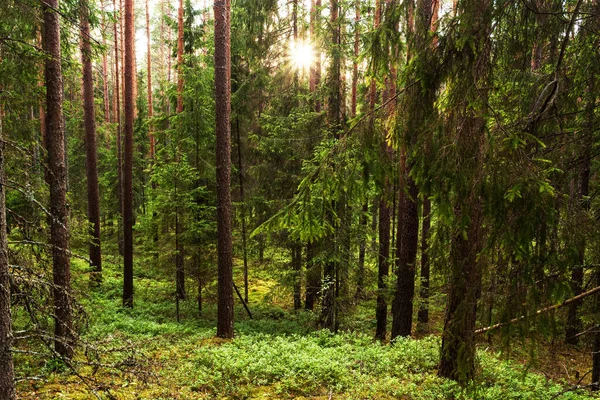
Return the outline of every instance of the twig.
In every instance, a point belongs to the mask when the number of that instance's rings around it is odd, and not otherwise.
[[[532,316],[533,317],[552,311],[556,310],[573,303],[578,301],[584,298],[594,294],[600,292],[600,286],[599,286],[581,294],[568,299],[559,304],[557,304],[537,310]],[[494,330],[511,324],[517,322],[521,321],[530,316],[527,315],[521,315],[523,316],[516,317],[506,322],[499,323],[483,328],[477,329],[474,334],[479,334]]]

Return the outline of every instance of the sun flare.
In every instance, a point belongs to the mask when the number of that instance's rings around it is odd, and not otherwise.
[[[291,42],[290,47],[290,60],[293,66],[298,69],[306,69],[310,67],[313,63],[315,59],[315,53],[313,48],[311,44],[307,42],[299,41],[301,42]]]

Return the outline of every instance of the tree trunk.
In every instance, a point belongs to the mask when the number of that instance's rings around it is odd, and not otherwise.
[[[104,113],[104,122],[106,123],[110,121],[110,103],[108,89],[108,73],[107,52],[103,52],[102,57],[102,67],[103,89]],[[101,26],[102,32],[102,42],[104,47],[107,47],[107,44],[105,32],[106,32],[105,15],[103,13],[102,18]],[[100,5],[101,11],[104,13],[104,4],[104,0],[100,0]]]
[[[340,48],[340,30],[339,13],[340,9],[339,0],[330,0],[330,18],[332,35],[331,62],[329,72],[329,85],[330,89],[328,101],[328,120],[329,128],[334,137],[339,139],[342,118],[341,113],[341,56],[339,52]],[[335,238],[331,241],[334,249],[329,250],[332,255],[325,263],[324,276],[323,299],[321,317],[321,327],[329,330],[334,331],[336,327],[336,310],[337,306],[336,285],[336,277],[339,271],[339,263],[336,259],[336,252],[339,251],[342,244],[339,239],[342,237],[340,227],[336,226]],[[345,201],[340,201],[331,206],[339,213],[345,206]],[[327,217],[332,225],[339,225],[334,220],[333,212],[329,211]]]
[[[365,279],[365,266],[366,248],[367,236],[366,231],[368,220],[367,216],[368,210],[368,200],[363,204],[362,211],[360,216],[359,231],[360,229],[359,246],[359,252],[357,270],[357,284],[355,297],[357,300],[362,298],[364,293]]]
[[[177,58],[177,69],[178,73],[177,90],[177,106],[176,111],[179,116],[183,112],[184,106],[183,97],[184,75],[184,65],[183,61],[184,43],[184,13],[183,0],[179,0],[178,17],[178,35]],[[185,291],[185,277],[184,260],[183,256],[184,252],[184,245],[181,239],[182,230],[182,226],[180,214],[180,208],[176,206],[176,211],[175,215],[176,223],[176,276],[177,298],[182,299],[186,298]],[[178,140],[176,146],[175,162],[178,164],[180,161],[180,145]],[[179,201],[176,194],[176,201]],[[177,195],[177,185],[175,189]]]
[[[321,74],[321,53],[317,51],[315,55],[315,62],[314,66],[311,66],[309,88],[310,92],[314,94],[316,93],[320,84]],[[320,9],[322,4],[321,0],[312,0],[311,6],[310,25],[310,33],[311,39],[314,43],[316,40],[316,27],[320,22]],[[318,97],[314,99],[314,108],[316,113],[321,113],[321,102]]]
[[[118,188],[117,192],[119,207],[120,222],[122,225],[123,215],[123,172],[122,143],[122,139],[121,134],[122,130],[121,119],[121,72],[119,68],[119,50],[121,47],[119,37],[119,19],[114,21],[115,59],[115,88],[116,108],[115,112],[116,116],[117,132],[117,179]],[[119,229],[118,239],[119,254],[123,255],[122,237]],[[113,0],[113,6],[117,11],[117,5],[116,0]]]
[[[95,274],[94,279],[101,279],[102,267],[101,254],[99,188],[97,162],[97,151],[95,117],[94,92],[91,57],[92,53],[90,38],[89,13],[89,8],[84,4],[81,13],[82,58],[83,70],[83,92],[86,159],[87,195],[88,199],[88,218],[91,225],[90,229],[91,241],[89,249],[89,255],[92,268]]]
[[[151,120],[153,117],[153,101],[152,78],[152,65],[151,48],[150,27],[150,23],[149,0],[146,0],[146,34],[148,43],[147,46],[147,90],[148,112],[148,118]],[[154,136],[152,123],[150,121],[148,129],[149,131],[150,147],[149,152],[151,163],[154,159],[155,153],[155,136]]]
[[[376,319],[377,323],[376,328],[375,338],[383,341],[386,339],[387,329],[387,300],[388,290],[386,281],[389,274],[390,236],[390,210],[384,197],[382,196],[379,201],[379,230],[378,234],[379,238],[378,265],[378,289],[376,311]]]
[[[396,261],[397,273],[397,282],[394,303],[392,337],[401,336],[409,336],[412,330],[413,301],[414,301],[416,257],[418,248],[418,209],[417,205],[418,189],[411,175],[413,161],[408,157],[400,174],[404,175],[407,188],[407,192],[399,204],[397,257]],[[425,135],[424,128],[433,114],[433,106],[435,98],[435,80],[427,79],[428,83],[426,87],[416,85],[408,89],[406,94],[407,128],[402,145],[406,149],[405,154],[412,154],[412,150],[417,144],[419,139]],[[430,31],[433,18],[434,6],[434,0],[418,0],[415,23],[408,33],[409,40],[408,53],[416,55],[411,61],[415,66],[415,72],[411,79],[426,75],[431,78],[431,71],[432,37]],[[409,7],[409,14],[414,15]]]
[[[429,299],[430,277],[430,265],[428,251],[428,239],[430,227],[430,220],[431,204],[429,199],[425,198],[423,201],[422,212],[422,225],[421,248],[421,277],[420,300],[421,302],[418,314],[418,322],[421,324],[425,324],[429,323]]]
[[[319,292],[321,288],[322,268],[321,263],[314,260],[316,253],[316,249],[321,241],[318,243],[308,243],[306,246],[306,283],[305,310],[313,310],[315,304],[318,300]],[[314,110],[317,114],[321,112],[321,102],[317,95],[317,90],[320,84],[321,70],[321,62],[320,64],[321,53],[315,54],[315,64],[310,67],[309,89],[314,98]],[[310,36],[313,43],[316,39],[316,27],[320,19],[320,14],[321,0],[312,0],[311,4],[310,19]]]
[[[134,39],[135,34],[134,25],[134,0],[125,0],[125,30],[124,35],[125,47],[125,61],[124,70],[125,74],[124,89],[125,134],[124,149],[123,178],[123,216],[124,238],[124,275],[123,298],[123,305],[127,307],[133,307],[133,298],[134,294],[133,279],[133,187],[132,183],[133,175],[133,126],[135,109],[134,108]]]
[[[354,53],[351,94],[351,117],[355,117],[357,112],[357,96],[358,74],[358,61],[360,45],[360,12],[361,2],[358,0],[355,3],[355,22]]]
[[[456,33],[458,37],[471,39],[474,46],[460,50],[459,57],[463,58],[461,69],[462,75],[457,76],[454,96],[461,101],[454,104],[457,119],[461,122],[456,128],[456,154],[461,160],[461,182],[455,182],[456,199],[454,203],[455,220],[451,235],[449,286],[445,322],[442,338],[441,359],[438,372],[440,376],[452,379],[464,384],[473,378],[475,370],[475,326],[477,302],[481,289],[481,263],[478,256],[483,246],[483,201],[480,196],[480,186],[482,181],[483,159],[483,144],[485,139],[487,92],[484,88],[488,87],[490,51],[489,42],[493,4],[491,0],[467,0],[459,3],[458,15],[471,23],[461,25]],[[474,107],[468,106],[477,103]]]
[[[0,398],[8,400],[12,400],[16,399],[15,381],[13,359],[11,350],[13,341],[11,317],[10,300],[9,263],[7,233],[4,175],[4,158],[3,125],[4,115],[2,107],[0,104]]]
[[[393,307],[393,317],[391,337],[393,339],[399,336],[410,336],[412,329],[415,269],[418,240],[418,213],[416,200],[418,195],[418,190],[414,181],[409,175],[409,170],[405,173],[408,192],[404,197],[400,207],[398,224],[403,228],[399,229],[396,264],[397,281]]]
[[[74,339],[72,316],[69,232],[68,220],[69,212],[67,201],[67,174],[64,143],[63,96],[63,79],[61,69],[60,27],[58,8],[58,0],[46,0],[43,4],[44,26],[44,49],[48,54],[45,65],[46,99],[46,148],[48,157],[47,162],[49,172],[47,178],[50,188],[50,226],[51,232],[50,243],[52,247],[53,269],[53,280],[55,349],[60,356],[67,358],[72,358]]]
[[[215,63],[216,141],[217,189],[217,220],[218,242],[218,306],[217,337],[233,338],[234,334],[233,323],[234,319],[232,251],[230,179],[231,173],[231,129],[230,125],[231,97],[230,10],[230,0],[215,0],[214,4],[215,26]]]

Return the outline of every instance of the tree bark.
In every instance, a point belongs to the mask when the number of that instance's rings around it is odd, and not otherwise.
[[[484,139],[485,140],[487,92],[489,73],[490,50],[489,45],[493,4],[491,0],[467,0],[460,3],[458,12],[461,18],[471,23],[461,25],[456,33],[459,38],[472,38],[473,47],[462,49],[459,55],[463,59],[455,89],[455,96],[460,97],[460,103],[455,104],[456,120],[461,122],[456,128],[456,151],[461,160],[461,182],[455,182],[456,199],[454,203],[455,220],[451,235],[449,288],[444,328],[442,337],[441,360],[438,372],[440,376],[452,379],[464,384],[473,378],[475,370],[475,338],[474,330],[476,318],[477,301],[480,295],[482,267],[478,255],[483,247],[483,201],[480,195],[480,187],[482,180]],[[475,107],[466,106],[477,103]]]
[[[418,189],[411,175],[413,161],[408,158],[401,173],[405,178],[407,192],[400,203],[398,223],[398,239],[396,264],[397,270],[397,281],[393,312],[392,338],[399,336],[410,336],[412,329],[413,303],[414,299],[416,259],[418,247],[418,209],[417,205]],[[431,79],[427,79],[428,83],[427,88],[417,84],[406,91],[407,129],[402,144],[406,150],[406,154],[411,154],[419,139],[427,133],[424,129],[433,114],[433,107],[435,96],[435,82]],[[409,31],[409,54],[416,54],[412,62],[416,66],[414,74],[428,75],[431,77],[429,60],[432,53],[432,37],[430,33],[434,8],[434,0],[418,0],[414,28]]]
[[[430,220],[431,204],[429,199],[425,198],[423,201],[422,212],[422,225],[421,248],[421,275],[420,300],[421,302],[418,314],[418,322],[422,324],[427,324],[429,321],[429,299],[430,277],[430,265],[428,251],[428,239],[430,227]]]
[[[360,11],[361,3],[359,0],[355,0],[355,20],[354,51],[353,70],[352,77],[351,100],[351,116],[355,118],[357,111],[357,97],[358,75],[358,61],[360,45]]]
[[[184,43],[184,13],[183,0],[179,0],[178,16],[177,69],[178,74],[177,89],[177,104],[176,111],[178,115],[182,114],[184,109],[183,93],[184,79],[184,65],[183,61]],[[180,214],[180,208],[176,206],[176,213],[175,217],[176,221],[176,275],[177,299],[183,299],[186,297],[185,290],[185,277],[184,260],[183,256],[184,252],[184,244],[180,237],[183,231]],[[178,164],[180,161],[180,145],[178,140],[176,146],[175,162]],[[180,129],[183,129],[182,119],[180,119]]]
[[[413,310],[415,269],[418,239],[418,213],[416,200],[418,195],[418,190],[414,181],[409,175],[405,172],[408,193],[403,197],[403,201],[400,205],[400,211],[398,223],[403,229],[399,229],[396,264],[397,281],[393,307],[393,316],[391,338],[393,339],[399,336],[410,336],[412,331],[412,322]]]
[[[340,40],[341,38],[339,17],[340,7],[339,0],[330,0],[330,7],[331,37],[331,59],[328,83],[330,90],[328,100],[328,120],[329,128],[333,136],[338,139],[341,126],[342,117],[341,112],[341,69]],[[323,300],[321,314],[321,327],[333,331],[336,329],[337,301],[336,288],[337,278],[339,271],[339,260],[337,262],[335,253],[340,250],[342,234],[340,227],[334,220],[333,212],[329,210],[327,218],[332,225],[336,225],[335,239],[331,240],[333,248],[330,252],[335,255],[325,262],[324,275]],[[340,214],[344,207],[346,202],[342,199],[331,206]]]
[[[83,92],[86,159],[87,195],[88,199],[88,218],[91,225],[90,230],[91,240],[89,250],[89,256],[92,268],[95,273],[94,279],[101,279],[102,267],[101,253],[100,222],[100,208],[97,157],[94,93],[91,54],[92,56],[92,52],[90,40],[89,9],[84,3],[81,12],[82,60],[83,70]]]
[[[117,154],[117,182],[118,188],[117,192],[118,200],[118,211],[121,218],[121,224],[123,217],[123,167],[122,142],[121,131],[122,133],[121,114],[121,72],[119,68],[119,50],[121,47],[119,39],[119,23],[120,17],[114,21],[115,69],[115,90],[116,106],[115,108],[117,136],[116,140]],[[119,254],[123,254],[122,236],[119,231],[118,239]],[[117,5],[116,0],[113,0],[113,6],[116,11],[117,9]]]
[[[125,48],[125,61],[124,70],[125,74],[124,89],[125,134],[124,147],[123,180],[123,216],[124,238],[124,275],[123,298],[123,305],[127,307],[133,307],[134,286],[133,283],[133,187],[132,183],[133,175],[133,126],[135,109],[134,106],[134,39],[135,34],[134,25],[134,0],[125,0],[125,30],[124,34]]]
[[[147,91],[148,113],[148,118],[151,120],[153,117],[153,100],[152,77],[152,65],[151,46],[150,27],[150,23],[149,0],[146,0],[146,34],[148,43],[147,46]],[[149,150],[150,160],[153,161],[155,156],[155,138],[153,130],[153,125],[151,121],[149,124],[149,132],[150,148]]]
[[[231,174],[231,129],[230,125],[231,103],[231,75],[230,32],[230,0],[215,0],[214,5],[215,27],[215,66],[216,120],[216,154],[217,176],[217,220],[218,242],[218,306],[217,337],[233,338],[234,334],[233,285],[232,251],[231,212],[230,180]]]
[[[387,331],[387,304],[388,290],[386,281],[389,274],[390,237],[390,210],[386,199],[382,196],[379,201],[379,230],[378,234],[379,240],[378,263],[378,289],[376,309],[376,329],[375,338],[383,341],[386,339]]]
[[[71,284],[69,230],[68,222],[69,210],[67,202],[67,172],[65,156],[65,142],[63,112],[63,80],[61,66],[60,27],[58,11],[58,0],[46,0],[43,4],[44,26],[44,49],[48,54],[45,65],[46,97],[46,143],[48,171],[47,178],[50,188],[50,228],[51,232],[50,243],[52,247],[53,269],[53,281],[55,351],[64,358],[71,358],[73,354],[74,336],[73,331],[71,295]]]
[[[104,121],[105,123],[110,121],[110,103],[108,89],[108,71],[107,52],[103,52],[102,57],[102,67],[103,89],[104,115]],[[104,9],[104,0],[101,0],[100,3],[101,11],[103,12],[102,17],[101,27],[102,31],[102,42],[104,47],[107,47],[106,34],[105,36],[106,29]]]
[[[9,261],[8,250],[6,212],[5,191],[4,160],[3,124],[4,116],[2,105],[0,105],[0,398],[8,400],[16,400],[16,395],[13,359],[11,350],[13,341],[10,303]]]

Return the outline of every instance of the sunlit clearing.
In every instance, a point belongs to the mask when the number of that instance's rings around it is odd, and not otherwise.
[[[290,46],[290,60],[294,68],[301,69],[306,69],[310,67],[313,63],[315,58],[314,50],[310,43],[304,42],[292,42]]]

